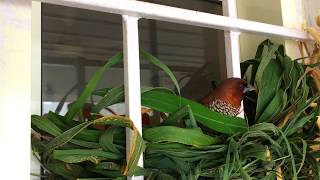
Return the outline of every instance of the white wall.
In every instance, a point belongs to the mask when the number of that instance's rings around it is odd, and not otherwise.
[[[31,70],[30,72],[31,63],[31,1],[21,0],[1,0],[0,4],[0,87],[0,142],[1,148],[0,157],[1,161],[0,166],[1,172],[0,179],[29,179],[30,175],[30,130],[31,88]]]
[[[238,17],[243,19],[261,22],[282,26],[282,20],[281,7],[280,0],[237,0]],[[257,46],[265,39],[269,38],[279,43],[284,43],[283,39],[279,38],[272,38],[265,36],[255,35],[242,33],[240,36],[240,50],[241,56],[240,54],[241,61],[244,61],[254,57],[256,50]]]

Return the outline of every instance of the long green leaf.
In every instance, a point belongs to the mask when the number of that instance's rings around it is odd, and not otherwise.
[[[276,92],[278,91],[279,85],[281,82],[281,64],[275,60],[267,59],[267,57],[272,56],[276,48],[275,46],[270,52],[266,58],[262,59],[258,69],[256,79],[256,83],[259,93],[256,110],[256,118],[259,118],[272,99],[275,95]],[[266,66],[263,70],[262,67],[264,65]]]
[[[57,136],[62,133],[62,130],[59,128],[53,123],[48,119],[45,117],[36,115],[32,115],[31,117],[31,121],[32,125],[36,126],[36,127],[45,132],[51,134],[49,135]]]
[[[114,137],[114,134],[120,132],[118,131],[122,132],[122,130],[118,127],[114,126],[109,128],[101,135],[99,139],[99,143],[101,146],[105,151],[109,151],[115,153],[120,153],[120,152],[115,145],[113,141]]]
[[[74,85],[64,96],[59,103],[55,111],[55,113],[59,114],[63,106],[66,101],[68,96],[77,88],[78,88],[79,84],[80,83],[78,83]]]
[[[66,118],[67,123],[71,123],[69,122],[72,121],[75,115],[79,113],[82,109],[83,106],[86,102],[88,97],[91,95],[100,79],[102,78],[103,74],[105,71],[106,70],[117,63],[124,58],[122,53],[117,53],[117,54],[110,58],[104,66],[102,67],[95,73],[86,86],[84,90],[80,96],[77,100],[71,107],[70,109],[65,116]]]
[[[140,50],[140,53],[145,60],[147,60],[153,64],[157,66],[165,72],[170,78],[174,84],[180,96],[180,87],[178,82],[171,70],[170,70],[168,66],[163,63],[157,58],[153,56],[149,53],[143,50]]]
[[[90,122],[85,122],[66,131],[61,134],[55,138],[53,139],[47,144],[44,156],[46,157],[55,149],[67,143],[68,142],[75,136],[80,132],[87,127],[93,123],[89,121]]]
[[[122,85],[109,89],[107,92],[104,96],[92,109],[92,113],[99,113],[101,110],[102,109],[111,105],[119,102],[123,102],[124,100],[124,86]]]
[[[121,116],[106,116],[95,120],[93,120],[93,124],[115,125],[117,126],[126,127],[132,129],[131,137],[132,141],[129,149],[128,160],[122,171],[124,175],[129,176],[133,176],[137,167],[138,162],[142,153],[144,152],[145,148],[145,144],[141,136],[131,120],[129,118]]]
[[[160,126],[158,127],[148,128],[143,131],[143,138],[147,140],[154,143],[155,142],[176,142],[188,145],[197,146],[195,147],[211,145],[217,143],[218,141],[219,140],[215,138],[204,134],[203,133],[199,128],[191,129],[181,128],[173,126]]]
[[[82,166],[75,164],[70,164],[66,165],[66,163],[58,162],[52,162],[47,165],[47,168],[52,172],[57,175],[59,175],[69,180],[73,180],[79,177],[81,177],[83,172],[84,172],[84,168]]]
[[[96,164],[97,164],[102,160],[118,160],[123,158],[123,155],[121,154],[103,151],[101,150],[97,150],[77,149],[73,149],[71,150],[54,150],[53,153],[52,157],[57,160],[59,160],[68,163],[77,163],[85,161],[90,161]]]
[[[273,98],[264,110],[257,121],[257,123],[264,122],[271,122],[273,117],[275,117],[278,113],[282,111],[285,106],[283,105],[287,103],[287,95],[283,90],[279,90],[279,92],[278,90]]]
[[[202,124],[213,130],[223,133],[230,134],[243,131],[247,128],[247,124],[245,120],[241,118],[237,117],[225,116],[219,113],[212,111],[206,107],[202,105],[191,100],[186,99],[164,91],[159,91],[155,89],[142,94],[142,105],[157,110],[161,112],[172,113],[177,112],[181,107],[189,105],[193,113],[196,120],[197,121]]]

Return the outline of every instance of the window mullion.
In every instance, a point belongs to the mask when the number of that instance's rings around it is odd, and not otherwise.
[[[125,103],[126,115],[131,119],[141,135],[142,135],[141,107],[140,81],[140,76],[139,53],[139,49],[138,26],[138,22],[139,18],[126,15],[122,15],[123,27],[123,41],[124,63],[124,74],[125,96]],[[132,130],[127,128],[126,133],[126,139],[127,157],[128,157],[130,146],[132,142]],[[137,166],[143,167],[143,159],[141,156]],[[133,177],[128,179],[143,180],[143,175],[138,177]]]

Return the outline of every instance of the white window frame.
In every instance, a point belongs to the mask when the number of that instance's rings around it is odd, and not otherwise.
[[[140,133],[142,133],[140,106],[140,81],[138,31],[138,19],[144,18],[164,21],[195,26],[225,30],[226,55],[227,71],[228,77],[240,77],[239,52],[239,33],[245,32],[264,35],[281,37],[286,39],[303,40],[310,40],[311,38],[307,33],[294,29],[263,23],[239,19],[237,19],[236,12],[236,0],[223,0],[223,4],[224,16],[217,15],[190,10],[137,1],[127,0],[39,0],[36,9],[39,14],[32,14],[33,17],[41,16],[41,2],[104,12],[123,15],[123,36],[124,56],[125,80],[126,110],[127,114],[134,122]],[[40,100],[39,86],[41,85],[41,76],[38,75],[41,71],[41,50],[39,50],[39,42],[41,42],[40,33],[38,39],[36,35],[32,36],[32,44],[33,48],[31,65],[32,73],[32,83],[30,82],[32,98],[29,104],[33,104]],[[32,112],[39,112],[40,102],[37,105],[32,105]],[[34,27],[33,32],[39,31],[40,25],[36,23],[31,27]],[[130,144],[130,130],[128,134],[127,144]],[[31,133],[26,126],[24,134]],[[133,179],[143,179],[143,177],[133,177]],[[26,123],[30,123],[30,116],[24,118],[29,119]],[[142,159],[138,165],[143,165]],[[7,1],[15,5],[14,1]],[[9,118],[3,120],[9,122]],[[14,170],[20,172],[20,168]],[[39,21],[33,18],[32,21]],[[20,3],[16,3],[17,8]],[[1,94],[7,95],[0,91]],[[36,56],[36,60],[32,59]],[[20,0],[21,2],[26,0]],[[11,168],[14,169],[13,165]]]

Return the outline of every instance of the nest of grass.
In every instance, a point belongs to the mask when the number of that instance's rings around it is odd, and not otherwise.
[[[312,54],[307,50],[308,57],[304,57],[306,47],[305,43],[300,43],[302,55],[301,59],[293,60],[285,53],[284,46],[273,43],[269,40],[264,41],[258,46],[256,56],[241,64],[241,70],[244,78],[257,88],[257,93],[250,94],[248,98],[244,100],[246,118],[232,117],[213,112],[206,107],[193,101],[180,96],[178,82],[168,67],[159,60],[146,52],[142,51],[141,56],[161,69],[171,78],[177,89],[177,93],[161,87],[144,87],[141,91],[142,105],[148,109],[143,109],[143,114],[152,111],[164,114],[162,123],[151,126],[145,126],[141,135],[130,119],[120,115],[103,115],[99,111],[114,104],[124,102],[124,87],[121,85],[110,88],[95,90],[96,85],[106,70],[122,60],[122,54],[118,53],[110,59],[101,69],[97,71],[88,83],[83,93],[70,107],[66,115],[58,115],[70,91],[61,101],[55,112],[51,112],[43,116],[32,115],[32,146],[34,154],[39,160],[44,170],[43,177],[49,179],[124,179],[128,176],[144,176],[148,179],[257,179],[320,179],[320,168],[319,164],[320,152],[319,144],[320,80],[319,58],[320,34],[309,28],[308,32],[315,37],[316,42]],[[129,147],[126,147],[125,128],[130,128],[132,141]],[[138,166],[138,159],[144,152],[144,168]],[[202,131],[198,126],[200,124],[214,132],[209,134]],[[97,101],[88,103],[92,96],[99,97]],[[129,148],[127,157],[125,148]]]

